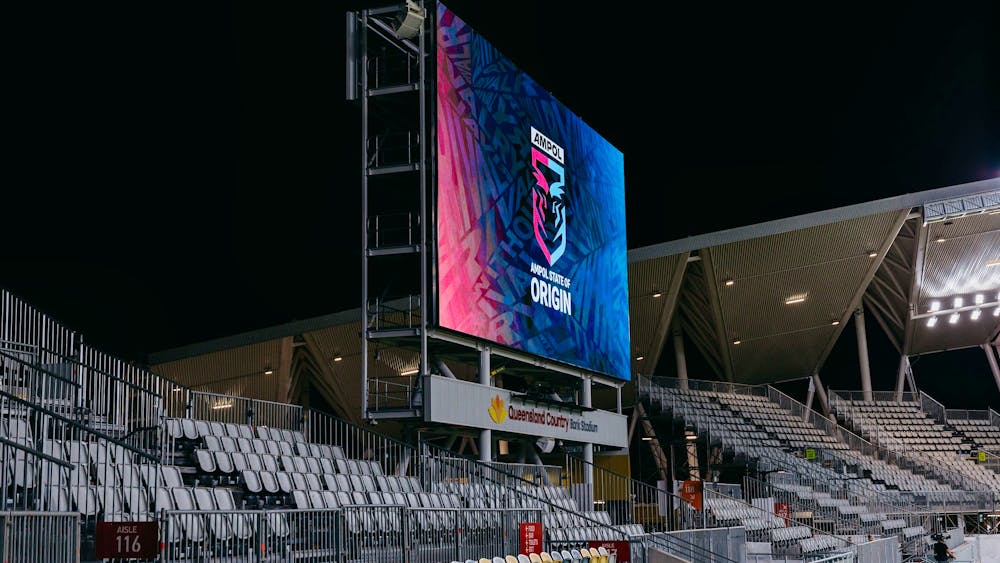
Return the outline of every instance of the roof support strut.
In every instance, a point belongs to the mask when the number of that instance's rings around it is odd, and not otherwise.
[[[825,388],[824,388],[817,371],[812,374],[812,380],[816,395],[820,402],[821,407],[825,416],[830,418],[831,412]]]
[[[989,364],[997,386],[998,390],[1000,390],[1000,368],[998,368],[998,363],[996,351],[988,344],[983,344],[982,347],[987,356],[987,360]]]
[[[872,401],[873,397],[870,370],[866,334],[865,322],[863,309],[860,306],[854,313],[854,317],[857,336],[858,353],[862,393],[865,401]]]

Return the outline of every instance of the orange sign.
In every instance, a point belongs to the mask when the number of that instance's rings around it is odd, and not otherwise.
[[[488,411],[491,418],[495,423],[500,424],[506,419],[507,413],[504,407],[504,401],[497,394],[491,402]]]
[[[699,480],[690,479],[683,481],[681,489],[681,497],[689,503],[696,510],[702,510],[702,487],[703,483]]]

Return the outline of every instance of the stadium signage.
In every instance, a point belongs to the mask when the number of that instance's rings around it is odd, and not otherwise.
[[[437,2],[435,111],[436,274],[433,292],[438,327],[572,367],[626,381],[631,377],[624,159],[618,149],[531,78],[447,7]]]
[[[626,447],[626,416],[602,410],[582,411],[576,408],[542,404],[531,404],[520,394],[490,386],[438,376],[429,376],[425,378],[425,394],[424,417],[427,421],[479,428],[495,429],[499,431],[619,447]]]

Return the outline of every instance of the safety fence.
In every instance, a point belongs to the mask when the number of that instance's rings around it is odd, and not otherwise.
[[[356,561],[370,563],[395,563],[402,560],[418,563],[432,563],[517,552],[522,549],[516,532],[521,522],[540,522],[539,510],[500,509],[487,512],[469,509],[429,509],[390,505],[345,505],[333,510],[196,511],[165,511],[161,518],[164,561],[213,560],[231,558],[235,561],[288,560]]]
[[[805,478],[794,474],[768,475],[769,481],[764,481],[748,476],[744,478],[744,493],[747,500],[758,498],[770,498],[799,519],[830,534],[880,534],[882,522],[888,520],[904,520],[907,528],[922,527],[926,532],[931,529],[931,514],[914,510],[914,504],[899,505],[898,498],[880,494],[877,490],[852,486],[858,480],[825,480]]]
[[[613,522],[632,522],[640,524],[646,532],[660,532],[691,529],[697,525],[691,510],[679,510],[681,503],[689,505],[689,501],[663,489],[658,488],[568,454],[564,458],[563,483],[579,507],[588,507],[609,513]],[[586,484],[588,476],[591,480],[592,487]]]
[[[72,355],[81,341],[80,336],[50,316],[42,312],[5,289],[0,289],[0,347],[7,348],[12,344],[27,351],[35,351],[36,361],[44,365],[54,360],[48,356],[49,353],[60,355]]]
[[[809,556],[811,551],[825,553],[847,549],[852,544],[848,540],[815,527],[807,522],[797,520],[788,515],[775,513],[774,499],[755,499],[753,504],[710,490],[703,490],[702,513],[704,520],[704,527],[715,527],[738,526],[745,528],[747,541],[761,544],[770,543],[770,554],[781,556],[800,555]]]
[[[746,532],[744,527],[721,527],[717,528],[707,528],[655,533],[650,535],[657,537],[669,537],[683,540],[683,544],[673,551],[673,555],[693,561],[704,561],[708,563],[716,561],[743,561],[746,554]]]
[[[80,559],[80,515],[76,513],[23,511],[15,512],[0,512],[0,561],[7,563],[77,563]]]
[[[513,467],[460,457],[442,447],[424,442],[415,447],[316,410],[305,412],[304,434],[307,441],[340,447],[347,458],[376,461],[387,475],[415,475],[424,491],[460,495],[473,509],[492,510],[504,508],[542,509],[546,521],[561,523],[545,537],[552,537],[555,547],[593,540],[629,541],[632,536],[647,532],[632,511],[609,512],[597,509],[594,503],[579,505],[570,493],[571,489],[550,481],[548,471],[523,472],[523,466]],[[697,551],[699,547],[686,545],[682,538],[665,537],[645,540],[668,551],[684,548]]]
[[[186,402],[184,417],[203,421],[242,424],[292,430],[301,430],[303,423],[303,410],[300,406],[283,403],[181,388],[178,392],[184,394]]]

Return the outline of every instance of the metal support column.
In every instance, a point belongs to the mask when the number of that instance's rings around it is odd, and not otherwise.
[[[584,481],[588,489],[589,498],[593,498],[593,443],[585,443],[583,446],[583,456],[585,461],[584,474]],[[581,383],[581,406],[591,408],[592,406],[592,379],[588,377],[584,377]],[[592,508],[584,507],[588,510]]]
[[[867,345],[865,323],[863,309],[859,307],[854,314],[855,326],[856,330],[862,393],[865,401],[873,401],[871,378]]]
[[[428,161],[427,90],[426,63],[427,55],[427,43],[425,22],[421,20],[419,35],[419,60],[418,64],[419,72],[419,143],[420,193],[420,286],[421,290],[420,299],[420,309],[421,313],[420,326],[420,376],[429,375],[428,338],[429,317],[428,288],[428,260],[427,227],[428,220],[427,199]]]
[[[677,370],[677,375],[679,382],[679,389],[686,390],[689,388],[688,383],[688,375],[686,365],[686,360],[683,341],[683,335],[681,327],[679,323],[675,323],[672,332],[675,354]]]
[[[361,329],[362,333],[360,355],[361,397],[361,419],[368,419],[368,339],[367,330],[369,325],[368,308],[368,187],[367,161],[368,145],[368,73],[367,42],[368,16],[366,11],[362,11],[359,29],[358,70],[361,96],[361,187],[362,191],[361,198],[361,262]],[[353,64],[353,60],[347,64]]]
[[[492,461],[492,432],[489,428],[480,430],[479,451],[479,457],[480,461],[488,462]],[[489,347],[485,347],[480,350],[479,375],[479,383],[487,386],[491,384],[490,377],[490,351]]]

